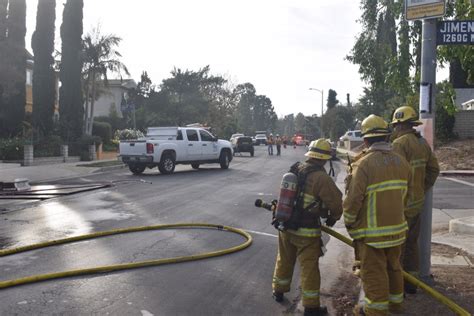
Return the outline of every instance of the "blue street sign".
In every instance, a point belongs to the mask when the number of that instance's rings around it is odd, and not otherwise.
[[[474,45],[474,20],[458,20],[454,21],[439,21],[437,24],[437,45]]]

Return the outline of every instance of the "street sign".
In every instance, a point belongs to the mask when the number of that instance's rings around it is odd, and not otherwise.
[[[446,7],[445,0],[405,0],[405,20],[419,20],[432,18],[441,17],[445,15]]]
[[[437,23],[437,45],[474,45],[474,20],[460,20],[456,21],[441,21]]]

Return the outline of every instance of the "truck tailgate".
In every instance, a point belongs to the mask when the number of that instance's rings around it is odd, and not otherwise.
[[[119,146],[119,151],[120,157],[135,156],[147,156],[146,140],[132,140],[128,141],[120,141]]]

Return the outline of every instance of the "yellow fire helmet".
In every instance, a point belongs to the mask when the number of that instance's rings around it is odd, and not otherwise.
[[[315,140],[310,143],[308,151],[305,155],[307,157],[324,160],[328,160],[331,159],[331,147],[330,143],[326,140],[322,138]]]
[[[391,133],[388,127],[388,123],[382,118],[373,114],[371,114],[361,122],[361,133],[364,138],[376,137],[381,136],[385,136],[391,134]]]
[[[410,123],[415,126],[421,125],[423,123],[418,119],[418,115],[416,112],[412,107],[408,106],[403,106],[398,108],[397,108],[393,115],[392,121],[391,124],[395,124],[399,123],[406,122]]]

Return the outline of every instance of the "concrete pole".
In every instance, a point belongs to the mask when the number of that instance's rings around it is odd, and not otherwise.
[[[324,95],[322,88],[321,90],[321,119],[320,124],[321,122],[320,126],[321,130],[321,138],[324,138],[323,123],[323,107],[324,99],[323,95]]]
[[[436,52],[436,19],[427,19],[423,21],[422,36],[421,74],[421,84],[430,84],[431,111],[422,111],[422,101],[420,97],[420,117],[423,122],[422,128],[422,133],[430,145],[433,150],[434,143],[435,109],[436,79],[436,65],[437,61]],[[421,216],[421,226],[419,239],[420,259],[420,277],[424,282],[432,283],[430,268],[431,268],[431,248],[432,226],[432,205],[433,193],[431,188],[425,195],[425,201]],[[420,87],[420,90],[424,88]]]

